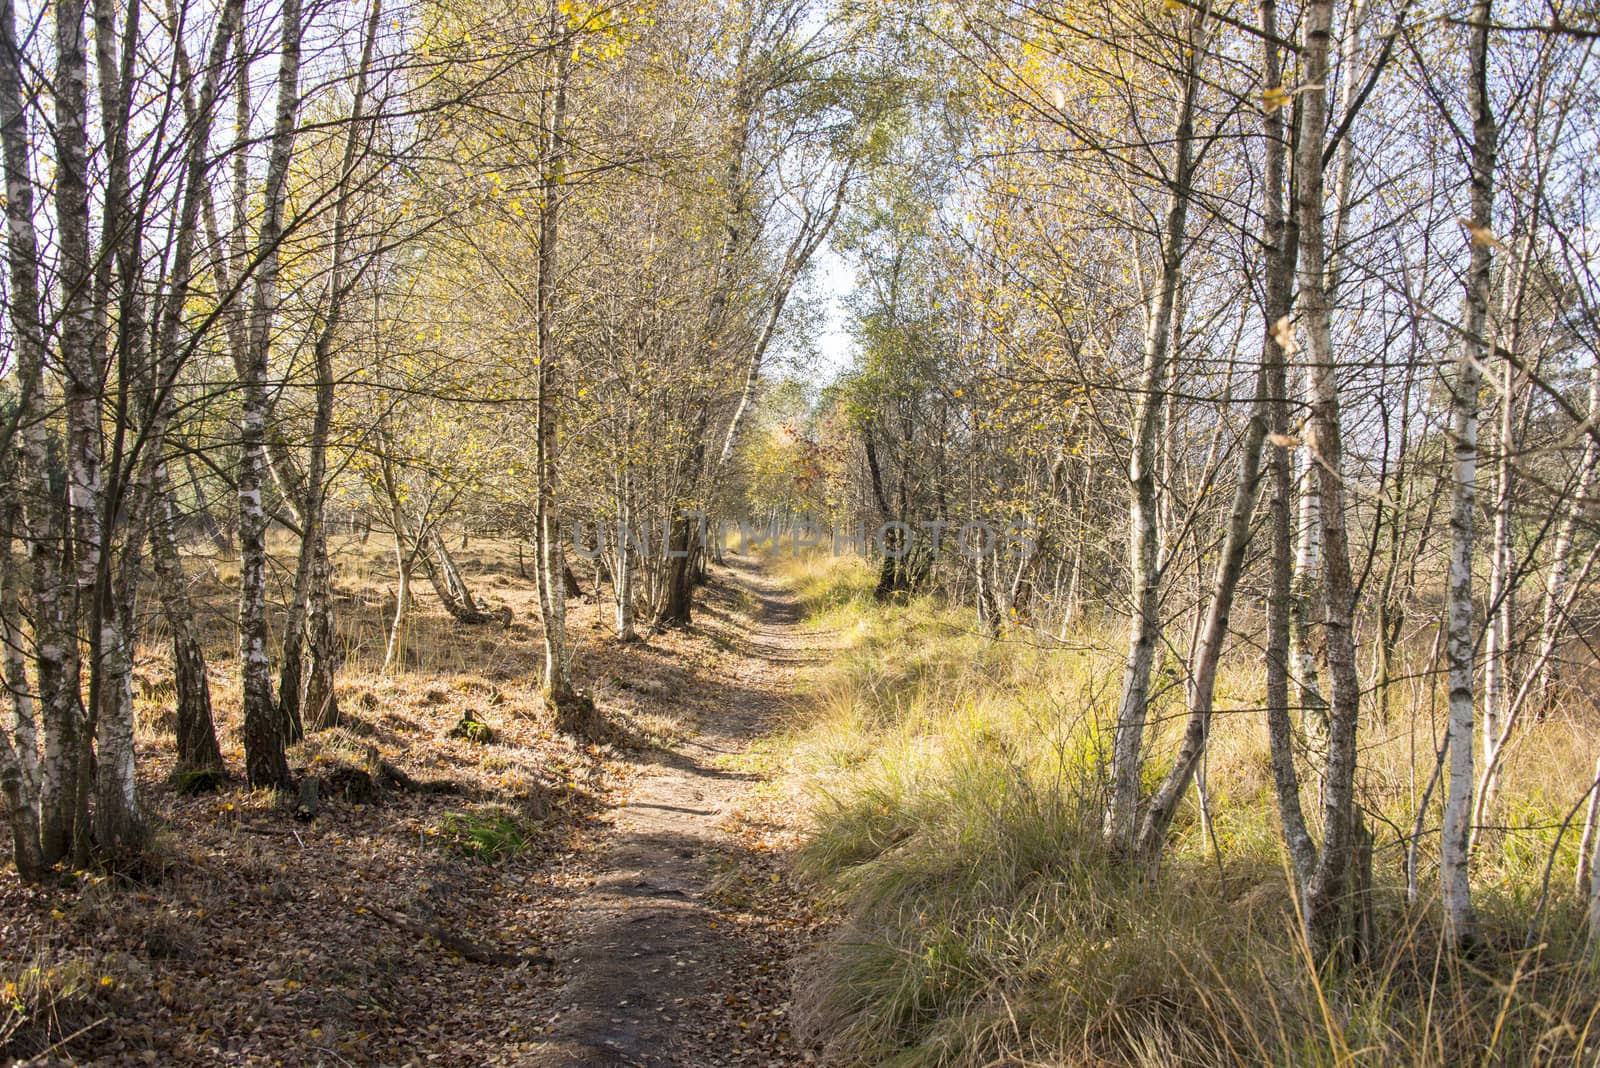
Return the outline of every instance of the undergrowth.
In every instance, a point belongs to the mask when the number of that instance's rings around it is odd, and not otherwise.
[[[520,853],[530,845],[530,837],[522,821],[513,813],[499,806],[488,806],[481,809],[449,813],[440,822],[439,831],[444,843],[459,852],[485,861],[494,862],[510,858]]]
[[[1308,965],[1278,834],[1259,696],[1259,668],[1242,652],[1224,674],[1206,773],[1206,815],[1191,791],[1156,879],[1108,857],[1098,832],[1103,754],[1119,677],[1117,634],[1089,627],[1055,640],[996,639],[974,632],[969,613],[923,598],[898,607],[873,604],[871,571],[859,562],[820,558],[777,562],[816,626],[841,647],[810,683],[807,717],[786,740],[785,764],[804,779],[811,826],[798,862],[838,911],[832,935],[808,958],[798,983],[800,1017],[839,1063],[910,1068],[1001,1065],[1172,1064],[1592,1064],[1600,1048],[1594,1026],[1600,983],[1583,947],[1580,903],[1571,887],[1577,843],[1557,834],[1592,756],[1580,743],[1587,731],[1554,731],[1509,768],[1501,812],[1515,829],[1481,843],[1475,879],[1489,949],[1468,961],[1441,952],[1428,864],[1418,904],[1407,904],[1402,845],[1434,752],[1426,693],[1413,694],[1415,707],[1365,731],[1361,800],[1378,832],[1374,900],[1380,930],[1374,959],[1318,976]],[[1152,711],[1151,776],[1163,771],[1182,697],[1170,686]]]

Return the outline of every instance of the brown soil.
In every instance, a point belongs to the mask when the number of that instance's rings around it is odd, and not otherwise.
[[[573,904],[569,925],[555,943],[563,984],[546,1010],[550,1037],[526,1063],[543,1068],[577,1068],[581,1066],[769,1064],[804,1056],[787,1031],[783,999],[788,940],[760,928],[783,917],[750,915],[747,909],[730,908],[729,884],[768,887],[771,882],[752,878],[755,851],[729,827],[760,774],[743,769],[750,746],[782,721],[798,667],[808,659],[795,602],[745,561],[735,561],[724,572],[733,589],[749,594],[748,615],[729,602],[728,587],[712,591],[699,623],[724,649],[703,678],[691,733],[681,744],[648,757],[624,804],[620,805],[590,886]]]
[[[387,790],[373,803],[325,795],[315,820],[296,820],[291,803],[230,783],[220,793],[184,798],[171,789],[170,686],[158,641],[141,662],[140,776],[143,802],[160,831],[155,852],[139,864],[35,887],[18,884],[0,847],[0,1063],[154,1065],[770,1065],[810,1060],[786,1029],[790,961],[810,934],[812,909],[786,875],[792,820],[779,816],[758,758],[761,740],[779,721],[807,652],[794,603],[748,560],[716,569],[693,627],[624,646],[610,637],[597,605],[572,603],[580,677],[619,734],[615,746],[577,746],[554,731],[536,691],[537,630],[527,624],[533,589],[503,553],[486,549],[474,569],[491,600],[512,605],[517,621],[509,629],[456,627],[437,610],[418,610],[406,669],[391,678],[353,661],[340,680],[347,727],[315,736],[292,753],[294,766],[331,781],[337,768],[359,768],[369,747],[414,779],[453,782],[448,795]],[[367,572],[341,583],[351,645],[381,650],[384,578],[381,555]],[[240,765],[224,579],[219,580],[212,676],[225,757]],[[489,745],[457,736],[467,714],[494,728]]]

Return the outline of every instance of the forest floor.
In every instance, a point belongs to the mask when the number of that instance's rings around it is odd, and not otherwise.
[[[141,672],[140,786],[158,838],[148,859],[108,872],[80,872],[39,888],[0,874],[0,1063],[214,1065],[785,1065],[814,1059],[787,1025],[791,962],[814,938],[816,913],[806,893],[791,882],[786,857],[798,840],[794,811],[767,760],[767,740],[786,723],[796,682],[816,652],[792,597],[748,558],[714,569],[693,627],[625,645],[605,636],[601,605],[573,605],[580,677],[617,731],[612,745],[579,746],[553,732],[536,696],[537,630],[526,621],[532,592],[501,554],[486,553],[489,593],[513,608],[515,623],[493,634],[419,612],[404,672],[388,676],[353,665],[340,679],[345,725],[295,746],[290,763],[331,783],[377,756],[439,791],[384,789],[375,797],[326,795],[314,820],[273,794],[230,783],[216,793],[182,797],[167,780],[172,761],[164,673],[156,651]],[[381,567],[346,594],[346,620],[382,631]],[[241,757],[227,662],[213,662],[220,735],[231,768]],[[457,725],[467,714],[490,725],[493,737],[458,737]]]

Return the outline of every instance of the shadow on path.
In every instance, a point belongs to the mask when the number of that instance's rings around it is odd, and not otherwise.
[[[731,865],[730,851],[738,848],[720,825],[741,792],[762,778],[722,766],[780,724],[800,665],[816,659],[801,628],[799,604],[748,560],[731,556],[719,576],[755,599],[750,619],[725,609],[713,622],[721,652],[710,686],[722,679],[711,707],[701,715],[694,736],[666,753],[652,753],[628,800],[616,811],[613,831],[593,886],[573,899],[568,930],[555,950],[563,983],[542,1026],[549,1038],[524,1062],[536,1068],[584,1068],[588,1066],[705,1066],[749,1063],[730,1049],[707,1050],[706,1036],[725,1024],[724,991],[761,966],[734,925],[720,922],[710,894]]]

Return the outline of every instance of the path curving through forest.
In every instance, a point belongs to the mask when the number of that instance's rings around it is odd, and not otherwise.
[[[787,1063],[802,1056],[781,1020],[787,988],[787,962],[772,944],[727,919],[717,891],[737,868],[740,845],[726,823],[736,804],[763,776],[740,757],[783,722],[800,670],[818,655],[799,625],[801,614],[795,598],[750,558],[731,557],[718,572],[703,618],[719,648],[713,671],[690,734],[672,748],[640,754],[641,773],[615,811],[589,890],[573,898],[566,928],[551,949],[558,961],[559,984],[540,1024],[548,1037],[526,1063],[537,1068],[588,1068],[592,1066],[696,1066]],[[733,1019],[737,1013],[765,1020],[752,1036],[750,1019]]]

